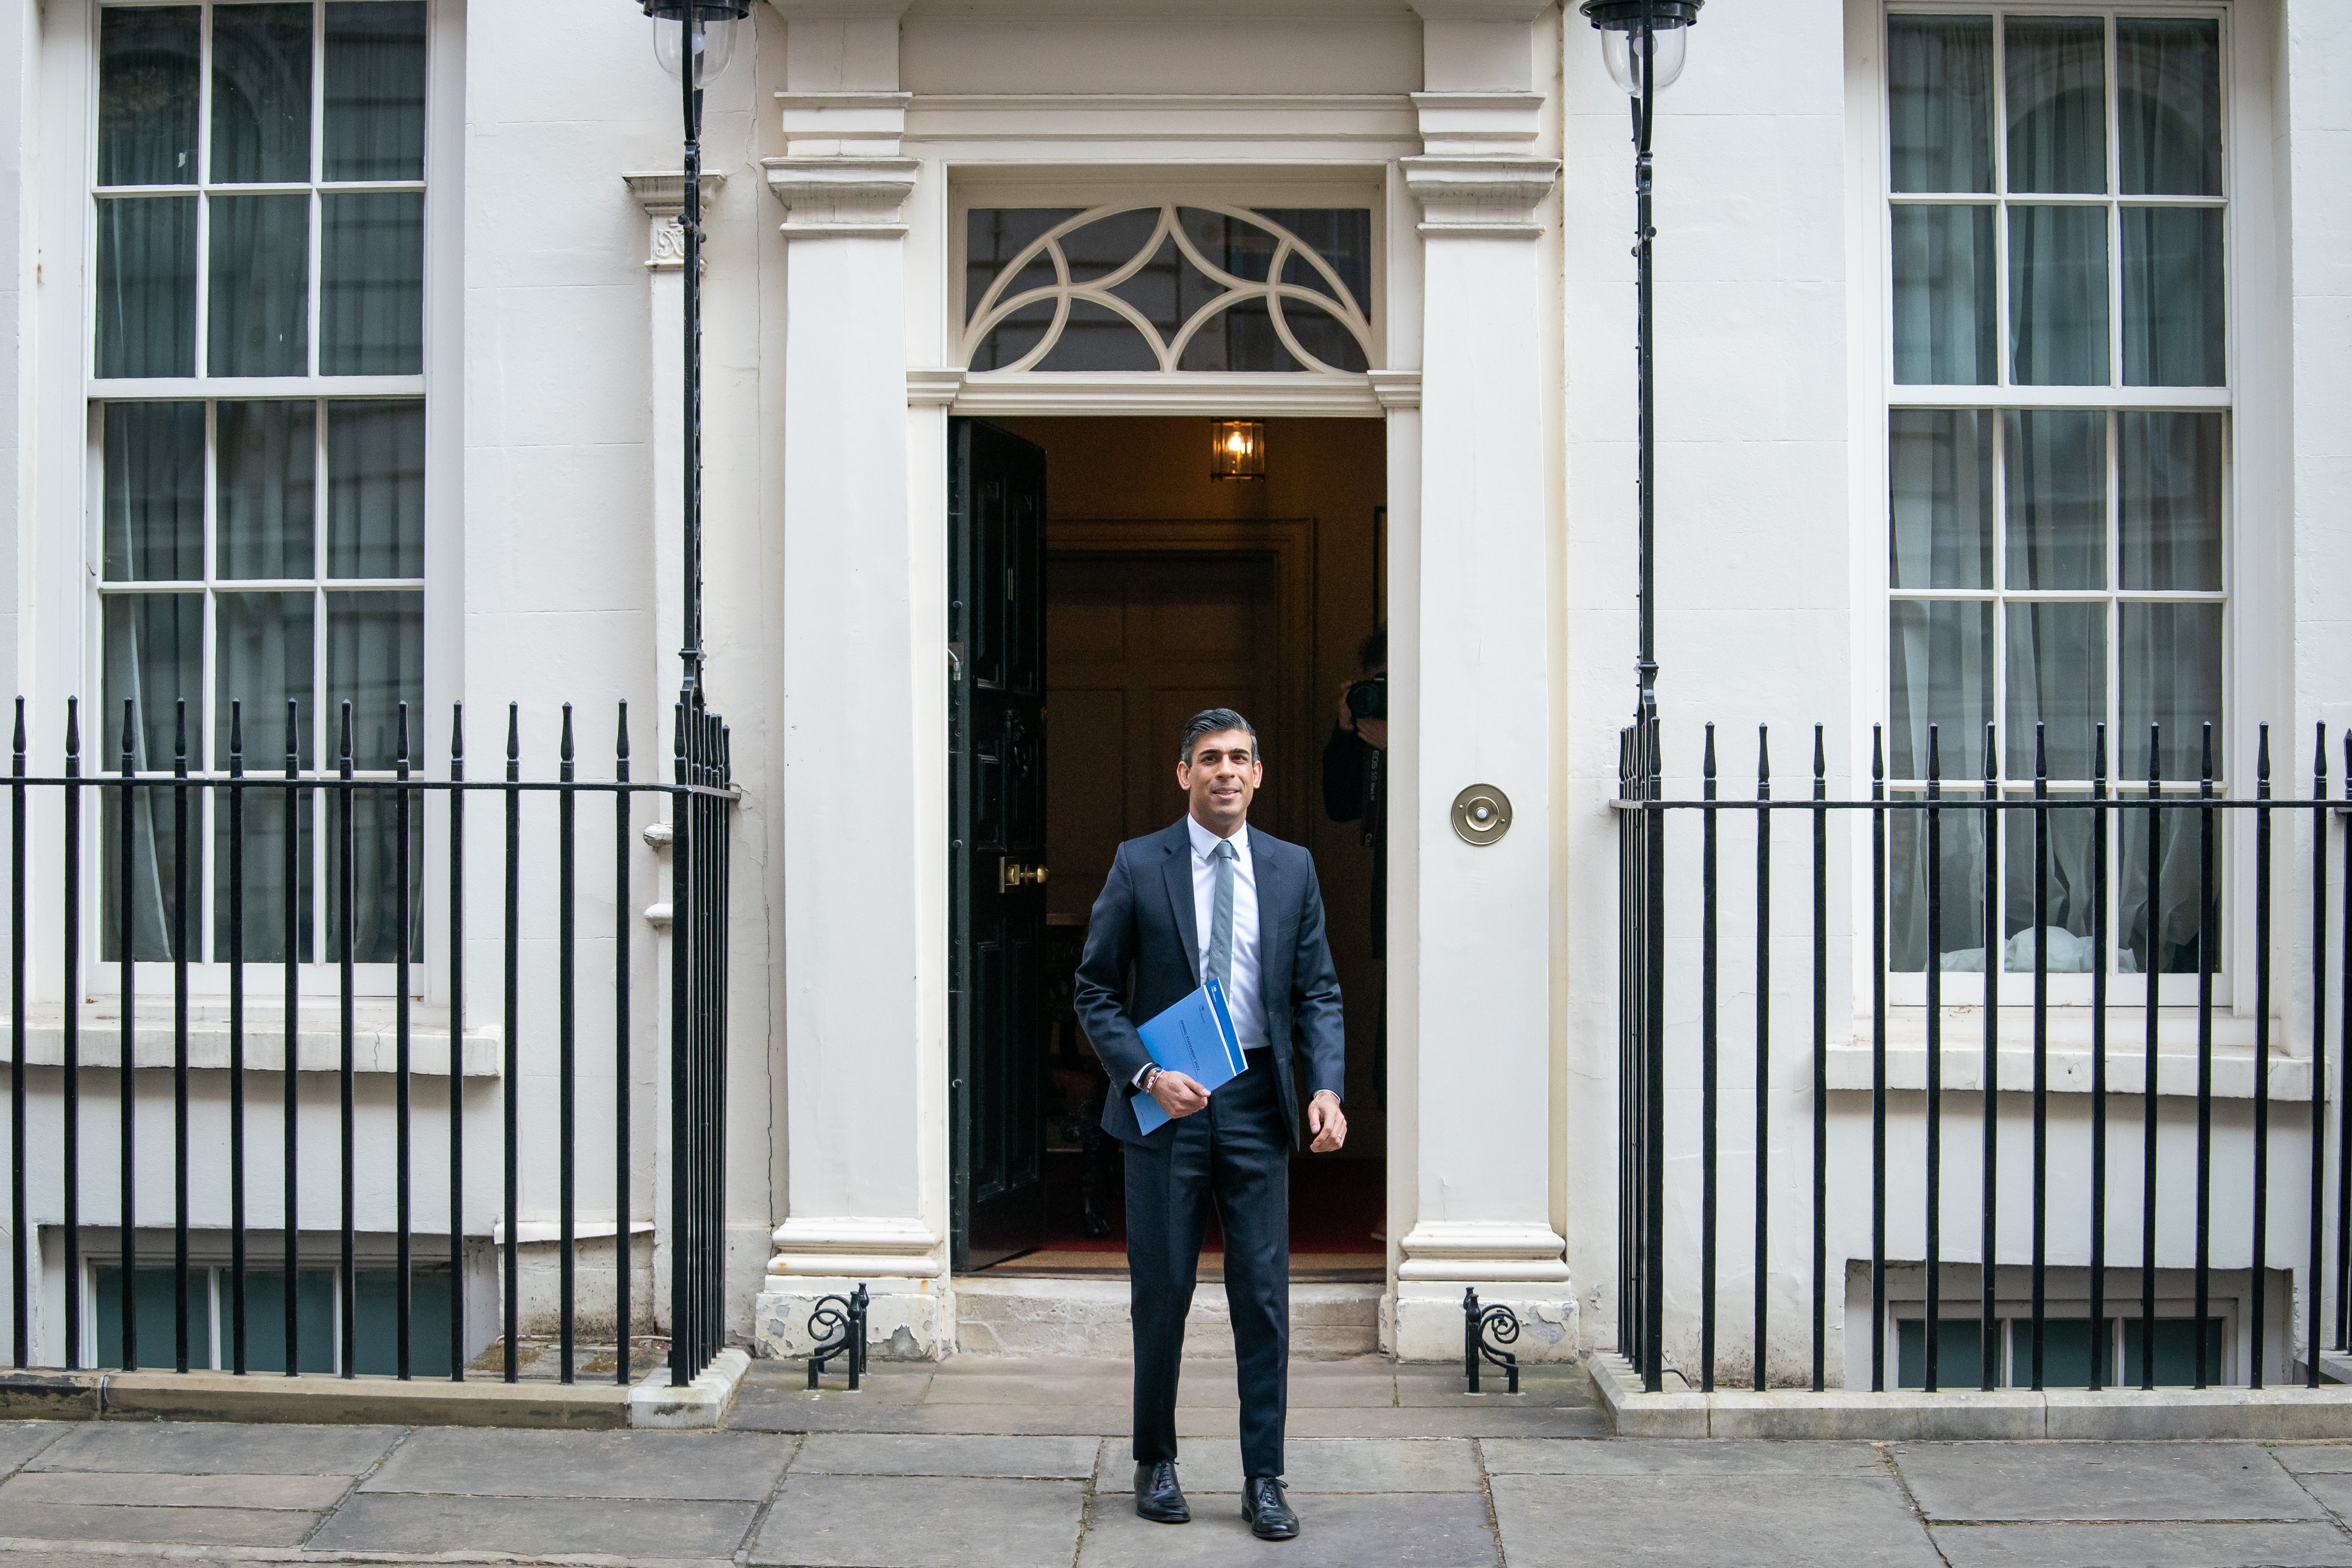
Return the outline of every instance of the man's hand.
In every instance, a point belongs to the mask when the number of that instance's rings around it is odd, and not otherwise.
[[[1205,1109],[1209,1102],[1209,1092],[1196,1080],[1179,1071],[1168,1070],[1157,1074],[1150,1081],[1150,1095],[1171,1119],[1182,1119]]]
[[[1358,718],[1348,704],[1347,694],[1357,682],[1343,683],[1338,708],[1338,724],[1340,729],[1354,735],[1378,751],[1386,752],[1388,738],[1388,722],[1387,719]]]
[[[1307,1110],[1308,1129],[1313,1135],[1311,1151],[1318,1153],[1336,1152],[1343,1146],[1347,1133],[1347,1121],[1337,1095],[1327,1089],[1319,1091],[1311,1099]]]

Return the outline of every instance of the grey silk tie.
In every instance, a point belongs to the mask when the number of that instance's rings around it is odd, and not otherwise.
[[[1216,861],[1207,974],[1217,979],[1221,986],[1230,986],[1232,960],[1236,850],[1230,840],[1220,840],[1215,850]]]

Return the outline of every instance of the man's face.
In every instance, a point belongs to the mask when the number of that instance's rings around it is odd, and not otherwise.
[[[1178,763],[1178,784],[1188,793],[1190,815],[1220,837],[1229,837],[1243,825],[1250,804],[1262,781],[1263,768],[1250,733],[1242,730],[1229,730],[1198,737],[1188,759]]]

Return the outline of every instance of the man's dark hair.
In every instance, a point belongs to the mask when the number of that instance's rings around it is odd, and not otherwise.
[[[1360,643],[1359,650],[1360,668],[1368,673],[1376,666],[1385,665],[1388,658],[1388,641],[1386,626],[1382,626],[1374,630]]]
[[[1257,734],[1248,720],[1237,711],[1224,708],[1213,708],[1197,712],[1187,723],[1181,739],[1178,760],[1183,763],[1190,763],[1197,742],[1203,736],[1237,729],[1250,735],[1254,753],[1257,748]]]

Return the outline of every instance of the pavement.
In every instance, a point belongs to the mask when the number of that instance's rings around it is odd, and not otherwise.
[[[0,1568],[112,1568],[168,1563],[737,1563],[864,1568],[1106,1568],[1278,1563],[1286,1568],[1615,1568],[1627,1563],[1742,1568],[2352,1568],[2352,1442],[1837,1443],[1619,1440],[1600,1436],[1589,1384],[1575,1369],[1532,1369],[1524,1395],[1465,1396],[1449,1370],[1353,1361],[1295,1365],[1287,1479],[1306,1529],[1292,1543],[1258,1543],[1241,1521],[1231,1363],[1188,1362],[1180,1424],[1192,1525],[1154,1526],[1132,1513],[1125,1368],[1114,1363],[961,1359],[937,1369],[878,1369],[859,1393],[803,1391],[797,1369],[760,1363],[724,1432],[537,1431],[103,1421],[0,1422]]]

